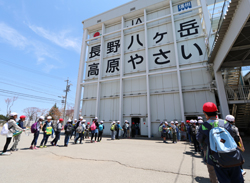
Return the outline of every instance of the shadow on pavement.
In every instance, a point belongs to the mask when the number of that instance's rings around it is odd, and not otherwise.
[[[195,177],[195,181],[199,183],[210,183],[210,179],[209,178],[199,177]]]

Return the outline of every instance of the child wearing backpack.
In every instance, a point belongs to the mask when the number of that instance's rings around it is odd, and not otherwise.
[[[172,143],[176,144],[177,142],[177,132],[176,128],[177,128],[175,125],[174,121],[171,121],[171,130],[173,137],[173,142]]]
[[[74,142],[76,145],[79,138],[80,138],[80,144],[82,144],[82,140],[84,139],[84,132],[86,127],[85,124],[86,120],[83,119],[82,121],[78,121],[76,125],[76,132],[77,134]]]
[[[91,132],[91,143],[93,143],[94,142],[95,144],[97,137],[99,125],[97,121],[98,119],[96,116],[95,119],[93,121],[92,125],[90,126]],[[95,136],[95,141],[93,141],[93,137]]]
[[[111,140],[115,140],[115,121],[113,121],[111,125],[111,129],[110,127],[111,133]]]
[[[17,125],[15,120],[17,119],[18,114],[14,112],[10,114],[10,117],[8,121],[3,127],[3,128],[1,132],[2,135],[6,135],[6,142],[4,148],[2,152],[2,155],[9,155],[12,153],[7,152],[7,150],[13,136],[13,132],[14,133],[17,131],[23,131],[25,130],[21,128]]]
[[[40,132],[41,127],[42,129],[42,122],[44,121],[44,117],[42,116],[40,116],[38,121],[31,126],[31,132],[34,133],[34,137],[30,147],[30,149],[36,150],[40,148],[36,147],[37,142]]]
[[[103,122],[104,121],[100,121],[99,128],[98,138],[98,142],[100,142],[102,139],[103,131],[105,128]]]
[[[55,133],[55,137],[53,141],[51,143],[52,146],[57,146],[57,143],[60,138],[60,135],[61,131],[63,128],[62,124],[63,120],[61,117],[58,122],[55,124],[54,129]]]
[[[117,132],[116,135],[116,139],[119,140],[119,131],[122,130],[123,130],[121,126],[120,125],[120,121],[117,121],[117,124],[115,126],[115,131]]]
[[[90,124],[90,122],[88,122],[86,126],[85,133],[85,138],[89,138]]]
[[[218,119],[217,116],[218,110],[216,105],[212,102],[208,102],[203,105],[203,112],[206,117],[207,121],[201,125],[197,134],[197,139],[203,146],[207,146],[207,150],[206,155],[207,164],[213,166],[215,172],[219,182],[242,183],[244,182],[240,167],[244,162],[240,152],[237,148],[237,145],[234,140],[235,134],[233,133],[231,125],[226,121]],[[210,179],[214,179],[214,174],[211,178],[211,172],[209,172]],[[216,181],[215,179],[211,181]]]
[[[64,145],[66,147],[68,147],[69,138],[70,138],[72,132],[73,126],[71,123],[72,121],[69,119],[67,122],[67,123],[64,128],[65,132],[65,136]]]
[[[196,124],[194,120],[189,121],[191,122],[191,135],[192,137],[195,150],[195,154],[196,154],[201,151],[200,150],[200,149],[198,141],[196,140],[197,128]]]
[[[52,133],[52,124],[51,120],[52,118],[53,117],[49,116],[48,115],[47,120],[42,127],[43,135],[44,135],[42,140],[40,144],[40,148],[44,148],[48,147],[46,145],[49,137]]]

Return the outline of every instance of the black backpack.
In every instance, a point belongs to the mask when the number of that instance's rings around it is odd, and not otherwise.
[[[69,134],[71,134],[73,128],[71,124],[68,124],[66,129],[66,133]]]
[[[118,131],[119,130],[118,125],[115,125],[115,131]]]

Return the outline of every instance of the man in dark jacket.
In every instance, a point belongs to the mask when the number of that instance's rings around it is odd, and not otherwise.
[[[206,117],[207,121],[202,125],[201,125],[199,129],[196,137],[198,141],[202,146],[204,150],[204,154],[206,154],[206,158],[209,174],[209,175],[211,182],[219,182],[242,183],[244,182],[240,167],[239,166],[235,167],[225,168],[221,167],[220,165],[216,163],[210,158],[211,154],[210,146],[209,141],[209,129],[206,127],[208,124],[214,127],[219,127],[217,115],[218,110],[216,105],[212,102],[208,102],[203,105],[203,111]],[[224,128],[234,137],[233,131],[232,130],[230,124],[225,121],[224,124]],[[219,181],[215,180],[217,175],[218,180]]]

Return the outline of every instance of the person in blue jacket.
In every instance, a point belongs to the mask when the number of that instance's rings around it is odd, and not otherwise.
[[[123,130],[121,126],[120,125],[120,121],[117,121],[117,123],[115,127],[116,135],[116,139],[119,140],[119,131],[122,130]]]

